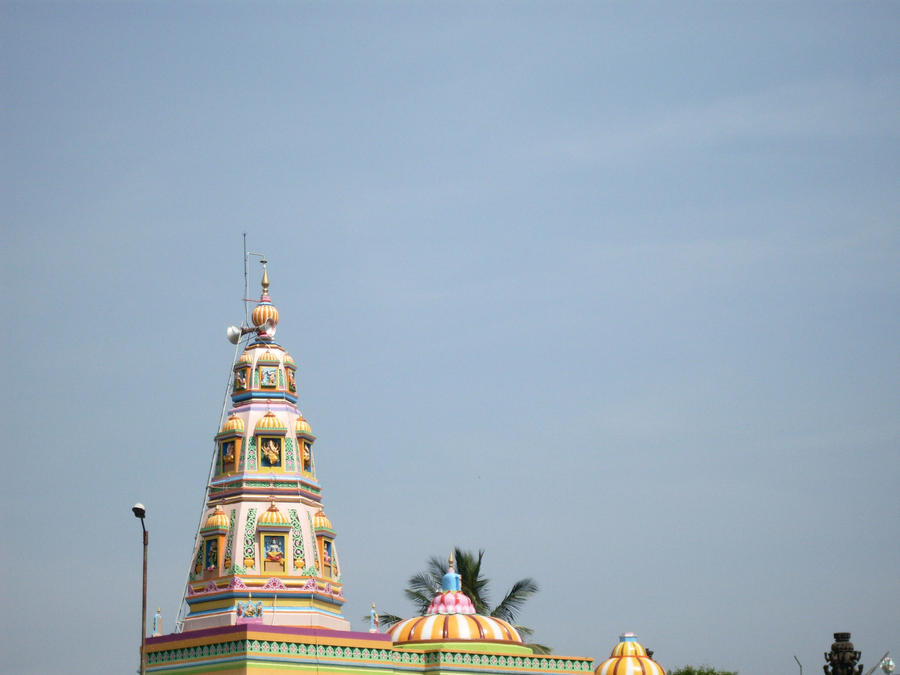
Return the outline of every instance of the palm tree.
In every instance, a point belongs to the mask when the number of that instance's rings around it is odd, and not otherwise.
[[[503,620],[513,625],[524,639],[529,639],[533,633],[532,629],[516,624],[517,615],[527,600],[540,589],[532,578],[524,578],[516,581],[497,605],[491,608],[489,601],[489,581],[482,573],[483,549],[476,553],[464,551],[456,547],[453,553],[456,571],[461,577],[462,591],[471,599],[477,613]],[[436,556],[431,556],[427,562],[427,569],[414,575],[409,578],[405,594],[414,603],[416,614],[423,615],[427,611],[434,596],[441,588],[441,580],[447,570],[447,562]],[[388,628],[401,621],[401,617],[391,614],[379,614],[379,623]],[[526,644],[537,653],[545,654],[551,652],[549,647],[535,643]]]

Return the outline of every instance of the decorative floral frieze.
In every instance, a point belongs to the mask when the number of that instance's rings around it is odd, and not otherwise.
[[[256,566],[256,544],[255,540],[256,524],[256,508],[254,507],[249,509],[245,528],[244,545],[244,565],[249,569],[254,569]]]

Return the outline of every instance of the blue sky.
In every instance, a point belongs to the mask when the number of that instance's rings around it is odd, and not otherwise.
[[[453,545],[484,549],[497,596],[518,577],[535,576],[542,588],[521,617],[556,652],[605,658],[621,631],[634,630],[666,667],[705,662],[751,675],[819,667],[834,631],[850,630],[867,666],[898,644],[900,491],[900,271],[898,180],[900,14],[895,3],[189,3],[0,4],[0,182],[6,351],[12,375],[3,404],[8,484],[2,494],[2,605],[0,672],[53,673],[74,662],[95,673],[125,673],[137,662],[141,535],[129,507],[140,499],[151,514],[150,599],[170,628],[183,589],[232,351],[222,331],[243,318],[241,234],[268,258],[281,342],[299,362],[301,407],[317,435],[317,462],[345,573],[348,617],[357,624],[369,605],[408,614],[401,590],[407,577]]]

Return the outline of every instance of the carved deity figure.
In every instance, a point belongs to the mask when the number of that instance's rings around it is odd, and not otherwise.
[[[223,462],[226,464],[230,464],[234,462],[235,456],[235,451],[233,443],[226,443],[223,449]]]
[[[268,541],[266,548],[266,561],[273,562],[281,562],[283,558],[283,551],[280,540],[274,537]]]
[[[277,370],[274,368],[266,368],[261,371],[261,382],[262,386],[267,387],[275,387],[277,384]]]
[[[378,632],[378,628],[379,616],[376,611],[376,606],[373,602],[370,612],[370,625],[369,632],[374,633]]]
[[[261,452],[266,459],[269,465],[275,465],[279,463],[280,457],[280,449],[278,443],[272,439],[268,439],[261,447]]]
[[[213,571],[217,569],[218,565],[218,545],[216,539],[206,541],[206,571]]]
[[[162,635],[162,622],[161,609],[158,607],[154,616],[153,621],[153,631],[152,635],[157,636]]]
[[[237,614],[239,617],[250,618],[259,618],[262,614],[262,602],[258,601],[254,603],[251,599],[245,602],[237,602]]]
[[[302,442],[301,445],[302,448],[301,453],[301,462],[302,470],[309,473],[312,473],[312,458],[311,447],[308,442]]]
[[[235,372],[234,385],[234,390],[242,390],[246,389],[246,374],[244,370],[239,370]]]
[[[831,647],[831,651],[824,654],[827,664],[823,668],[825,675],[862,675],[863,665],[858,663],[861,653],[855,650],[850,639],[850,633],[834,633],[834,642]]]

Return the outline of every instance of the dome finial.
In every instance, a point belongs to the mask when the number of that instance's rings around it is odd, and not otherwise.
[[[461,575],[455,572],[454,567],[454,558],[453,551],[451,551],[448,561],[448,572],[442,577],[441,588],[442,592],[459,592],[462,590],[461,581]]]
[[[263,265],[263,275],[261,283],[262,289],[259,303],[254,309],[251,316],[252,322],[263,342],[271,342],[274,336],[276,327],[278,323],[278,310],[272,303],[269,294],[269,288],[270,284],[266,265],[268,261],[264,258],[260,261]]]
[[[267,260],[264,258],[260,261],[263,266],[263,275],[261,284],[262,288],[262,292],[264,296],[268,295],[268,291],[270,283],[267,272]]]

